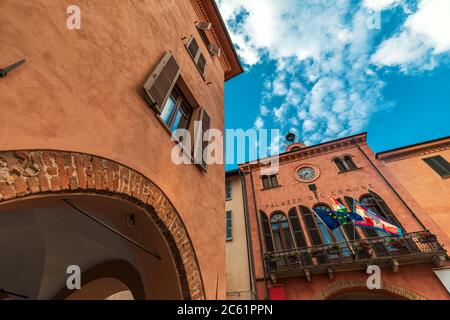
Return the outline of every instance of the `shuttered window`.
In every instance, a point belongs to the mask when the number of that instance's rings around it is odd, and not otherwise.
[[[226,200],[231,200],[232,198],[232,188],[231,181],[227,180],[229,181],[226,181],[226,189],[225,187],[226,195]]]
[[[440,156],[436,156],[428,158],[423,159],[424,162],[428,165],[438,174],[442,177],[445,177],[450,176],[450,163],[445,159],[442,156],[438,155]]]
[[[273,243],[271,233],[271,231],[268,218],[266,214],[263,212],[260,213],[261,218],[262,230],[265,244],[266,250],[266,252],[270,252],[274,251]]]
[[[357,168],[351,156],[345,156],[344,159],[344,161],[348,169],[349,170],[353,170],[357,169]]]
[[[226,240],[228,241],[232,240],[232,211],[226,211]]]
[[[277,176],[275,175],[263,175],[265,176],[261,176],[263,187],[263,189],[267,189],[280,186],[279,185],[278,183]]]
[[[188,127],[192,112],[192,108],[182,94],[180,89],[176,86],[175,86],[169,96],[160,113],[160,117],[170,131],[174,131],[180,128],[186,129]]]
[[[343,159],[338,158],[334,160],[334,161],[338,168],[340,172],[344,172],[347,171],[347,170],[342,160]]]
[[[296,208],[295,207],[290,209],[288,213],[289,219],[292,229],[297,247],[300,248],[304,248],[307,246],[306,242],[300,222],[297,212]]]
[[[209,143],[209,137],[206,133],[210,128],[211,123],[211,119],[209,115],[204,108],[201,108],[199,118],[199,122],[201,126],[201,130],[196,126],[195,134],[196,134],[195,140],[194,157],[195,164],[198,165],[205,171],[207,170],[207,159],[205,159],[206,155],[204,151],[205,151]]]
[[[171,52],[167,52],[152,73],[147,79],[143,85],[144,94],[149,104],[159,113],[161,113],[168,98],[173,89],[180,74],[180,69],[174,57]]]
[[[206,61],[205,57],[201,51],[201,50],[195,38],[192,36],[188,42],[187,41],[186,47],[189,53],[201,74],[203,77],[205,72],[206,66]]]

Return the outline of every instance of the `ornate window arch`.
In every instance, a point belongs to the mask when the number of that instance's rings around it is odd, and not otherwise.
[[[292,249],[296,246],[295,245],[292,236],[289,221],[287,217],[284,213],[280,211],[276,211],[271,215],[270,222],[271,227],[274,246],[276,251]]]

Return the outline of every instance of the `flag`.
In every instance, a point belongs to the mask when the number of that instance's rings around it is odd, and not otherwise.
[[[341,212],[347,212],[347,211],[346,207],[339,202],[339,201],[334,198],[330,196],[329,198],[330,198],[334,211]]]
[[[333,211],[329,211],[317,209],[314,209],[315,214],[327,225],[330,230],[333,230],[337,228],[341,225],[352,223],[352,219],[349,214],[341,212]]]
[[[372,228],[384,231],[392,235],[402,236],[402,232],[400,228],[392,224],[378,214],[371,210],[361,205],[359,202],[355,201],[354,204],[354,209],[355,213],[363,218],[363,220],[359,220],[355,221],[355,225],[361,227]]]
[[[352,220],[358,220],[362,221],[363,219],[362,217],[354,212],[347,213],[347,212],[347,208],[343,205],[336,199],[330,196],[329,198],[330,198],[334,211],[339,212],[346,213],[349,215]]]

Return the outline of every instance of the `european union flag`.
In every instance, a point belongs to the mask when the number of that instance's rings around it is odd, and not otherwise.
[[[352,223],[352,219],[350,215],[347,213],[332,211],[327,211],[318,209],[314,209],[314,211],[328,227],[331,231],[337,228],[341,225]]]

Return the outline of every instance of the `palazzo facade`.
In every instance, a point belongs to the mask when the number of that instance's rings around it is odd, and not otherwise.
[[[249,215],[248,238],[252,265],[246,268],[253,274],[249,283],[255,282],[255,294],[258,299],[449,299],[448,287],[449,264],[446,249],[449,242],[449,181],[450,170],[448,148],[448,138],[407,149],[389,151],[376,155],[368,146],[365,133],[307,147],[300,143],[290,144],[284,153],[279,155],[279,169],[271,169],[267,164],[269,159],[263,159],[239,165],[245,195],[244,214]],[[391,236],[386,233],[372,229],[355,228],[352,224],[345,224],[332,231],[313,213],[312,209],[332,210],[331,197],[335,198],[350,211],[356,201],[380,214],[387,220],[401,228],[404,234],[400,237]],[[369,276],[366,272],[369,265],[375,265],[381,268],[381,290],[369,290],[366,283]],[[403,167],[396,155],[407,151],[414,154],[414,162]],[[420,182],[425,184],[427,188],[421,188]]]

